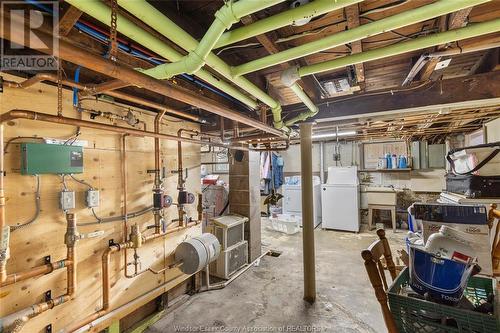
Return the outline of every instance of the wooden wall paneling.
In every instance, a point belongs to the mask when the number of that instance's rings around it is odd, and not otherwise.
[[[76,299],[53,310],[48,311],[33,319],[24,327],[23,332],[42,332],[46,325],[52,324],[55,331],[62,329],[77,318],[85,317],[101,307],[101,256],[110,239],[123,241],[122,221],[79,227],[79,232],[83,234],[100,230],[105,231],[103,236],[79,241],[76,248],[78,260],[77,276],[78,286]],[[41,216],[31,227],[13,232],[11,239],[11,257],[8,263],[8,273],[17,272],[42,264],[44,256],[51,255],[53,261],[65,258],[66,250],[63,240],[66,226],[65,218],[58,206],[58,193],[61,189],[60,177],[53,175],[41,175]],[[121,215],[123,202],[121,179],[121,135],[91,129],[83,128],[79,139],[89,141],[84,151],[84,174],[74,175],[100,189],[101,200],[96,212],[101,217]],[[153,176],[145,171],[154,168],[153,138],[127,137],[127,178],[129,182],[128,199],[129,212],[151,205]],[[66,286],[66,271],[62,269],[47,275],[4,287],[0,291],[0,318],[43,300],[44,291],[51,290],[53,296],[64,294]],[[7,223],[13,224],[27,220],[33,213],[35,185],[34,177],[19,175],[19,144],[12,144],[5,156],[6,171]],[[157,275],[148,272],[130,280],[123,276],[123,253],[112,255],[111,276],[111,307],[115,309],[180,274],[176,268]],[[56,114],[56,87],[44,84],[37,84],[25,90],[20,90],[5,88],[1,95],[0,112],[4,113],[14,108]],[[201,234],[201,226],[170,235],[164,240],[159,239],[138,249],[143,269],[152,265],[154,269],[162,269],[164,262],[172,262],[171,254],[177,244],[188,237]],[[38,136],[64,139],[74,134],[74,127],[24,120],[15,120],[5,124],[5,140],[18,136]],[[200,190],[199,170],[200,158],[198,145],[183,143],[184,165],[190,169],[187,185],[189,191],[197,194]],[[84,206],[84,192],[87,188],[67,178],[68,187],[76,191],[77,206],[74,211],[80,223],[93,221],[90,210]],[[177,142],[162,140],[161,156],[170,171],[177,168]],[[174,135],[181,126],[198,130],[198,125],[182,121],[166,121],[161,130]],[[119,113],[125,111],[107,103],[86,100],[82,103],[83,107]],[[70,117],[78,117],[72,106],[72,93],[64,89],[63,102],[63,114]],[[145,110],[133,109],[138,118],[146,122],[148,129],[153,129],[154,114]],[[143,230],[153,222],[151,213],[129,221],[129,226],[136,222]],[[168,174],[166,188],[168,193],[176,200],[176,174]],[[189,217],[197,218],[196,203],[187,207]],[[165,211],[168,219],[177,218],[177,213],[174,206]],[[10,75],[1,74],[7,80],[21,80]],[[84,113],[83,118],[88,120],[88,114]],[[186,278],[180,278],[175,282],[181,282]]]

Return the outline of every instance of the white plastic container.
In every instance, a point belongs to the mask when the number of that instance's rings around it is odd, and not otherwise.
[[[270,218],[271,225],[270,229],[287,234],[294,234],[300,231],[301,218],[297,216],[293,215],[285,214],[278,214],[276,218]]]
[[[443,225],[438,232],[429,236],[425,245],[425,251],[441,258],[457,261],[464,263],[468,263],[476,257],[476,254],[472,246],[473,240],[469,234],[460,231]]]

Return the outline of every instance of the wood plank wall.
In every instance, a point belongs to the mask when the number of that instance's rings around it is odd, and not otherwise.
[[[81,234],[102,230],[104,235],[97,238],[79,240],[76,249],[78,261],[77,278],[78,283],[76,299],[34,318],[24,327],[23,332],[45,332],[45,326],[52,323],[53,331],[58,331],[77,319],[87,316],[101,307],[101,255],[111,238],[120,243],[123,238],[122,221],[92,226],[78,227]],[[11,256],[8,262],[8,272],[13,273],[43,264],[43,258],[49,254],[53,261],[64,259],[66,255],[64,241],[65,227],[65,216],[58,206],[58,193],[62,188],[60,177],[55,175],[41,175],[41,216],[32,226],[13,232],[11,236]],[[95,211],[102,217],[122,215],[123,202],[121,172],[121,135],[104,131],[82,128],[79,139],[88,141],[88,146],[84,150],[84,173],[75,176],[90,183],[101,191],[100,207]],[[145,171],[154,169],[153,138],[127,137],[128,169],[128,211],[134,211],[152,204],[153,175]],[[20,175],[19,144],[12,144],[5,155],[6,171],[7,223],[11,225],[25,221],[33,215],[34,205],[35,180],[33,176]],[[51,290],[53,296],[64,295],[66,287],[66,270],[62,269],[47,275],[23,281],[0,289],[0,318],[43,300],[45,291]],[[123,274],[124,261],[123,253],[112,255],[111,263],[111,309],[115,308],[182,274],[177,268],[158,275],[149,272],[132,279],[125,278]],[[57,87],[41,83],[24,90],[5,88],[0,95],[0,112],[4,113],[15,108],[57,114]],[[159,239],[138,249],[143,270],[151,266],[158,271],[172,260],[172,252],[178,243],[188,237],[201,234],[201,227],[197,226],[172,235],[163,240]],[[63,139],[75,134],[75,127],[25,120],[16,120],[5,123],[5,140],[18,136],[37,136]],[[200,191],[200,146],[183,142],[184,166],[190,169],[186,188],[195,194]],[[161,157],[169,173],[166,185],[167,192],[175,199],[177,176],[169,172],[177,168],[177,142],[161,140]],[[77,205],[75,211],[79,222],[93,221],[91,213],[84,203],[85,187],[67,178],[68,187],[76,192]],[[200,129],[197,125],[167,117],[160,130],[165,133],[176,134],[179,128]],[[82,106],[91,109],[121,113],[127,111],[107,103],[88,100],[82,102]],[[63,116],[78,117],[72,106],[72,92],[64,90],[63,99],[64,106]],[[154,113],[138,109],[133,109],[138,118],[146,122],[148,130],[153,130]],[[136,222],[142,230],[154,222],[150,213],[129,221],[129,226]],[[196,203],[187,207],[188,215],[197,218]],[[176,207],[166,209],[168,219],[177,218]],[[13,76],[2,74],[5,80],[22,80]],[[176,283],[185,280],[188,276],[180,276]],[[165,291],[172,287],[173,283],[166,286]],[[127,260],[132,261],[132,250]],[[89,119],[85,112],[82,119]],[[117,122],[121,126],[129,126],[121,122]]]

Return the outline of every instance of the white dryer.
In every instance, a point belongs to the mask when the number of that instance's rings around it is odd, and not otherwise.
[[[302,210],[301,187],[300,179],[297,185],[283,185],[282,190],[283,199],[282,200],[283,210],[283,214],[294,215],[300,217],[299,221],[302,221]],[[322,219],[321,194],[321,182],[319,176],[313,176],[313,199],[314,205],[313,209],[314,213],[314,226],[317,227],[321,223]],[[300,222],[301,227],[303,222]]]

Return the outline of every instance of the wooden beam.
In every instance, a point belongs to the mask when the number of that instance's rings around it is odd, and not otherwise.
[[[67,36],[71,30],[83,13],[83,12],[76,8],[76,7],[69,5],[69,6],[64,12],[61,18],[60,17],[58,28],[59,26],[59,32],[60,36]]]
[[[273,40],[276,40],[275,36],[272,36],[273,33],[276,34],[276,32],[269,32],[271,33],[262,34],[255,37],[262,45],[268,53],[273,54],[283,51],[283,48],[273,42]],[[310,96],[313,100],[317,98],[317,91],[313,82],[309,79],[303,80],[302,79],[300,83],[305,92]],[[242,18],[241,21],[244,25],[248,25],[253,23],[257,20],[253,15],[249,15]],[[297,61],[291,61],[287,63],[282,63],[278,65],[284,70],[292,66],[303,65]]]
[[[359,27],[360,23],[359,14],[359,8],[358,3],[354,5],[348,6],[344,8],[347,22],[348,29],[353,29]],[[365,74],[364,67],[363,63],[354,65],[356,74],[357,81],[360,85],[364,85],[365,78]],[[351,54],[359,53],[363,52],[361,40],[351,42]]]
[[[412,109],[422,107],[443,106],[447,104],[458,103],[481,100],[500,98],[500,71],[486,73],[444,80],[429,87],[424,87],[417,89],[406,89],[402,91],[393,91],[386,94],[368,95],[364,96],[363,94],[348,99],[342,98],[333,98],[322,101],[319,107],[319,114],[314,118],[318,120],[339,117],[354,116],[392,111],[397,110]],[[285,112],[304,110],[303,105],[297,104],[292,106],[288,106],[284,108]]]
[[[440,17],[438,23],[439,28],[439,32],[442,32],[463,27],[467,24],[467,19],[473,7],[469,7],[450,14],[446,15]],[[434,72],[435,67],[442,58],[433,58],[427,63],[421,71],[420,77],[420,81],[425,81],[429,80]],[[435,48],[436,52],[437,51],[445,49],[448,45],[440,45]]]
[[[448,23],[448,30],[456,29],[459,28],[463,27],[467,25],[467,19],[473,7],[469,7],[450,14],[449,16]]]

